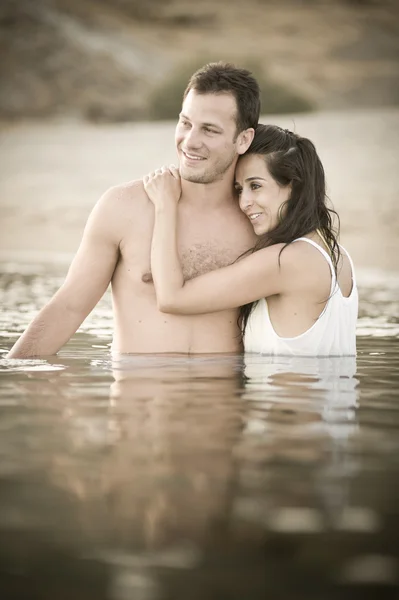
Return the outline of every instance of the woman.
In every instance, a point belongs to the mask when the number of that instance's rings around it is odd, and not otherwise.
[[[276,355],[327,356],[356,355],[356,323],[358,308],[358,297],[353,265],[348,253],[338,245],[332,222],[333,211],[326,206],[325,180],[323,166],[311,141],[287,130],[271,125],[259,125],[252,143],[246,153],[237,161],[235,186],[240,207],[249,219],[259,239],[252,251],[229,266],[184,282],[177,247],[177,206],[181,192],[179,173],[175,167],[160,170],[143,178],[146,192],[157,208],[151,255],[152,271],[159,309],[164,312],[179,314],[207,313],[240,306],[240,318],[245,351]]]

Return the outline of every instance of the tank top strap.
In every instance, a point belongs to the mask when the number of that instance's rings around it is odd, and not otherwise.
[[[356,282],[354,265],[352,260],[351,257],[346,249],[340,245],[339,246],[341,250],[343,250],[347,257],[349,261],[351,269],[352,281],[353,286],[356,286]]]
[[[315,247],[319,252],[323,255],[330,267],[331,274],[332,278],[331,284],[330,297],[335,289],[336,283],[336,276],[334,267],[331,258],[327,252],[318,244],[312,240],[306,237],[302,237],[295,239],[292,243],[299,241],[304,241]],[[353,266],[352,268],[352,274],[353,272]]]

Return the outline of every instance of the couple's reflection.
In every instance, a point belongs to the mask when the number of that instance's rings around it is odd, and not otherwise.
[[[142,542],[156,546],[184,536],[199,541],[210,535],[209,524],[217,522],[227,524],[233,517],[235,499],[242,493],[242,473],[247,469],[265,471],[265,465],[284,460],[300,467],[312,468],[312,478],[302,499],[311,505],[322,501],[328,513],[332,511],[329,495],[334,495],[334,511],[345,503],[347,478],[352,471],[347,464],[346,442],[356,430],[357,387],[355,358],[312,358],[300,359],[246,355],[238,357],[123,357],[113,363],[114,382],[111,386],[110,400],[111,412],[118,425],[119,437],[110,456],[105,478],[109,504],[121,528],[118,535],[137,534],[139,527]],[[287,482],[283,494],[271,500],[271,504],[292,502],[296,496],[294,488]],[[281,478],[277,468],[267,473],[270,485],[259,488],[256,494],[273,496],[273,477]]]
[[[172,357],[136,357],[121,357],[113,363],[114,382],[111,386],[110,401],[114,418],[118,419],[120,436],[110,459],[106,477],[110,506],[123,528],[120,534],[131,536],[130,526],[139,527],[142,542],[154,547],[181,539],[203,540],[209,534],[208,525],[215,520],[225,520],[229,512],[229,493],[231,482],[234,478],[234,464],[232,451],[241,433],[245,416],[245,406],[241,400],[242,372],[240,357],[210,357],[194,358]]]
[[[160,356],[124,356],[108,361],[91,361],[89,368],[66,363],[65,370],[27,374],[23,384],[25,392],[33,397],[37,415],[30,433],[31,440],[43,429],[43,420],[51,421],[52,427],[29,458],[29,465],[47,464],[47,472],[58,489],[63,489],[75,497],[80,523],[88,536],[125,547],[160,548],[185,538],[200,544],[215,533],[215,522],[226,530],[237,517],[234,506],[238,497],[252,495],[267,501],[267,506],[289,505],[299,501],[309,506],[322,503],[329,515],[340,511],[347,500],[347,489],[356,467],[347,446],[357,427],[356,409],[358,400],[355,358],[314,358],[300,359],[246,355],[242,356],[174,357]],[[298,487],[294,481],[305,473],[306,477]],[[281,465],[290,465],[290,477],[286,477],[286,468]],[[46,446],[46,454],[38,451]]]
[[[247,380],[245,398],[252,402],[257,403],[266,410],[269,420],[287,422],[297,425],[307,422],[322,422],[332,435],[345,435],[349,431],[347,427],[340,427],[334,430],[333,424],[348,425],[354,418],[358,400],[358,381],[355,376],[357,368],[355,357],[273,357],[246,354],[245,360],[244,374]]]
[[[126,356],[111,360],[79,361],[56,359],[52,369],[11,374],[11,381],[25,393],[25,404],[34,410],[26,437],[21,431],[21,438],[31,451],[13,455],[14,464],[19,455],[21,471],[8,480],[9,500],[2,512],[36,524],[35,537],[25,539],[24,548],[36,547],[37,535],[48,541],[42,560],[51,556],[61,564],[71,563],[71,570],[80,568],[77,556],[93,557],[109,566],[106,577],[114,578],[119,569],[141,574],[155,571],[174,598],[188,597],[191,583],[181,587],[183,575],[197,569],[208,598],[208,574],[219,577],[222,590],[237,575],[235,598],[265,597],[265,563],[258,549],[277,509],[292,506],[318,507],[326,513],[327,525],[345,508],[354,465],[348,465],[347,443],[356,430],[357,383],[355,359],[314,359],[298,360],[247,355],[194,357]],[[6,452],[15,447],[15,431],[12,439],[4,434],[0,447]],[[212,566],[223,557],[227,557],[229,577]],[[10,550],[10,563],[19,564],[19,550]],[[22,497],[21,482],[27,493]],[[32,574],[36,563],[32,557]]]
[[[359,468],[350,450],[351,439],[358,430],[357,411],[359,396],[356,357],[270,357],[255,355],[246,355],[244,372],[247,379],[244,396],[248,404],[246,426],[241,444],[241,451],[243,470],[249,469],[256,452],[262,456],[267,465],[264,469],[263,486],[268,489],[269,500],[268,505],[276,509],[278,505],[297,507],[318,507],[322,509],[326,527],[338,525],[349,502],[350,484]]]

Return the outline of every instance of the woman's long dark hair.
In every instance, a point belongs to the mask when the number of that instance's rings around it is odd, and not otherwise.
[[[268,125],[258,124],[253,141],[244,156],[255,154],[264,157],[268,170],[275,181],[281,186],[291,185],[291,193],[289,198],[283,205],[278,225],[272,230],[260,236],[255,246],[248,252],[254,252],[260,249],[279,243],[285,244],[280,253],[294,240],[317,230],[327,245],[336,273],[340,256],[338,241],[339,229],[339,218],[336,212],[327,206],[327,201],[324,168],[317,154],[314,144],[308,139],[274,125]],[[240,308],[239,320],[243,334],[250,315],[257,302],[253,302]],[[336,226],[333,222],[335,216]]]

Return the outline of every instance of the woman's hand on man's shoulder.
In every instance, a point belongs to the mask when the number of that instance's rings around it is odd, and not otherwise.
[[[164,166],[144,176],[143,179],[144,188],[148,197],[156,207],[161,207],[168,203],[178,204],[181,196],[181,181],[179,171],[173,164],[168,167]]]

